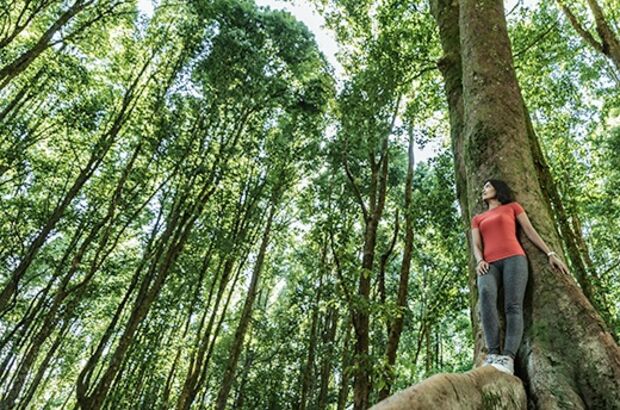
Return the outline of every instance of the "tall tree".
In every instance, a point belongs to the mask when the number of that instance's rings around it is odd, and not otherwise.
[[[538,170],[544,160],[538,153],[537,142],[516,78],[502,1],[478,2],[471,0],[457,2],[435,1],[433,7],[438,24],[445,55],[441,65],[446,81],[446,92],[450,108],[453,143],[464,222],[483,210],[479,198],[479,190],[485,178],[500,177],[512,186],[536,228],[554,249],[560,250],[560,240],[553,225],[549,198],[542,189]],[[550,267],[544,255],[520,232],[519,237],[527,252],[530,266],[530,282],[525,300],[525,328],[523,340],[516,357],[516,372],[525,382],[529,401],[538,408],[619,408],[620,350],[600,317],[572,278]],[[472,305],[477,336],[475,354],[479,362],[484,346],[479,327],[479,318],[474,297]],[[476,296],[476,275],[471,258],[470,289]],[[479,371],[476,377],[483,378],[484,372]],[[561,372],[554,366],[562,363]],[[579,340],[576,346],[568,340]]]
[[[397,297],[396,303],[399,310],[396,317],[390,322],[388,322],[388,337],[386,349],[386,356],[388,368],[388,378],[384,386],[379,393],[379,400],[385,399],[389,395],[393,381],[393,366],[395,365],[397,352],[404,324],[404,312],[407,307],[409,280],[414,241],[413,213],[411,209],[415,161],[414,152],[414,137],[412,128],[410,127],[409,132],[408,155],[408,163],[405,190],[404,204],[405,224],[405,241],[401,265]]]

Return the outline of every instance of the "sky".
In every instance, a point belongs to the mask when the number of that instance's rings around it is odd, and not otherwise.
[[[153,7],[152,0],[138,0],[138,9],[143,13],[149,17],[152,16],[153,11]]]

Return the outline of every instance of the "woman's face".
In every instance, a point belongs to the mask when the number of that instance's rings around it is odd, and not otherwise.
[[[496,191],[492,184],[490,182],[486,182],[483,187],[482,194],[482,201],[494,198],[496,195]]]

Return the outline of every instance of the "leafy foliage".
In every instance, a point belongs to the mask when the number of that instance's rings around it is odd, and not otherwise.
[[[0,1],[0,359],[1,408],[213,408],[223,384],[230,383],[227,405],[233,408],[345,408],[353,401],[352,386],[360,370],[369,376],[372,402],[386,386],[396,391],[440,371],[463,371],[471,368],[472,339],[467,281],[467,227],[457,203],[448,119],[437,62],[441,56],[434,23],[425,2],[313,1],[337,39],[344,78],[336,78],[309,29],[286,12],[257,6],[250,0],[158,2],[151,17],[144,15],[133,1]],[[537,133],[574,229],[582,237],[595,279],[618,334],[620,322],[619,287],[620,110],[617,77],[604,57],[586,48],[554,4],[542,2],[534,7],[519,6],[508,16],[516,66]],[[437,145],[434,157],[414,164],[411,203],[406,205],[409,135],[417,146]],[[407,240],[405,221],[412,221],[413,237],[408,296],[402,306],[397,298]],[[356,354],[354,316],[367,315],[368,362]],[[386,356],[390,325],[400,317],[405,320],[394,364]],[[261,272],[247,330],[239,331],[255,271]],[[378,208],[371,266],[363,266],[370,216]],[[241,340],[243,347],[231,377],[225,381],[232,347]],[[275,210],[264,263],[259,256],[271,209]],[[364,279],[370,281],[368,294],[358,291]]]

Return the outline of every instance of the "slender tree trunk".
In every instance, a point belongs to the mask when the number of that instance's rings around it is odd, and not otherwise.
[[[42,0],[33,5],[30,1],[26,1],[21,10],[13,26],[12,30],[6,32],[0,40],[0,50],[8,45],[27,27],[28,27],[37,15],[51,4],[52,0]],[[30,12],[27,11],[31,8]]]
[[[305,365],[302,372],[302,378],[299,410],[305,410],[307,406],[308,398],[315,375],[314,374],[314,365],[317,346],[317,336],[319,323],[320,319],[319,314],[319,306],[321,299],[323,276],[321,273],[317,290],[315,303],[312,312],[310,332],[308,344],[308,353]],[[320,268],[323,273],[327,251],[327,242],[325,239],[323,246],[321,257]]]
[[[42,67],[29,79],[28,83],[23,85],[15,94],[8,104],[6,104],[4,109],[0,113],[0,122],[4,122],[8,114],[15,110],[15,112],[37,93],[31,92],[37,89],[39,81],[47,71]],[[0,175],[4,173],[1,171]],[[10,152],[6,153],[10,155]],[[4,169],[0,170],[4,172]]]
[[[78,400],[82,408],[95,409],[101,408],[110,388],[111,384],[119,371],[128,349],[133,340],[139,324],[146,316],[153,302],[161,290],[170,270],[175,263],[185,244],[196,220],[199,216],[215,189],[209,184],[203,187],[192,205],[182,211],[178,207],[173,213],[163,238],[173,237],[162,258],[156,257],[143,281],[126,326],[117,346],[111,355],[110,362],[103,375],[89,395],[87,391],[87,386],[83,383],[87,378],[85,374],[89,372],[88,365],[82,372],[78,381]]]
[[[258,183],[252,195],[250,193],[254,176],[250,176],[238,199],[235,222],[229,236],[229,242],[236,245],[224,256],[223,267],[216,296],[206,330],[202,331],[207,312],[205,311],[197,334],[196,345],[191,355],[190,362],[181,393],[177,401],[177,410],[185,410],[189,409],[198,392],[200,383],[210,357],[209,350],[217,335],[213,333],[213,328],[223,295],[230,281],[230,276],[235,263],[236,246],[246,241],[251,221],[254,217],[257,204],[264,186],[262,182]],[[214,280],[206,305],[210,306],[213,293]],[[221,316],[223,317],[228,305],[227,301]],[[241,268],[242,262],[238,267]]]
[[[141,70],[126,91],[119,111],[115,116],[110,129],[100,136],[93,149],[87,163],[74,180],[66,195],[61,199],[44,225],[29,246],[25,254],[11,274],[9,279],[0,293],[0,314],[6,310],[11,300],[17,292],[19,283],[41,248],[52,230],[61,219],[69,206],[77,196],[82,188],[95,172],[112,146],[131,113],[135,99],[140,97],[140,92],[137,92],[139,81],[149,65],[149,61],[143,65]]]
[[[320,382],[319,394],[317,401],[317,410],[324,410],[327,406],[330,379],[332,368],[332,362],[334,354],[333,344],[336,336],[338,320],[337,310],[332,306],[325,316],[325,321],[322,336],[322,345],[325,351],[321,359]]]
[[[93,389],[92,393],[78,396],[81,407],[85,409],[97,409],[101,408],[109,390],[112,382],[119,371],[126,353],[132,342],[139,324],[146,315],[150,307],[162,286],[169,270],[181,250],[186,235],[179,233],[179,237],[168,249],[165,259],[162,264],[158,269],[157,274],[152,277],[148,276],[144,281],[133,308],[125,329],[113,353],[109,364],[102,377]],[[149,287],[151,280],[153,284]]]
[[[12,408],[16,399],[26,386],[25,382],[32,366],[37,358],[41,348],[55,329],[61,320],[68,324],[73,320],[74,312],[81,301],[87,285],[98,270],[102,262],[111,251],[115,248],[119,238],[125,228],[119,233],[111,248],[104,253],[112,232],[113,217],[123,192],[128,177],[141,150],[142,145],[138,144],[122,172],[107,209],[106,215],[94,225],[71,261],[68,271],[64,276],[52,301],[48,311],[43,319],[43,324],[33,339],[33,343],[24,355],[12,387],[6,395],[4,399],[0,400],[0,407]],[[104,231],[97,245],[93,259],[88,269],[84,269],[87,273],[80,283],[70,289],[69,285],[75,274],[81,267],[83,258],[97,236],[104,227]],[[68,302],[64,302],[71,294],[72,298]],[[63,267],[65,263],[60,263],[59,270]]]
[[[430,327],[427,327],[427,331],[425,334],[425,370],[427,374],[431,372],[433,359],[432,360],[433,354],[431,346],[431,337],[432,327],[428,326]]]
[[[39,365],[38,369],[33,378],[28,389],[19,402],[18,409],[26,409],[32,399],[38,388],[42,388],[45,386],[41,382],[46,371],[54,369],[55,367],[49,365],[56,352],[64,340],[65,340],[66,334],[72,322],[66,321],[61,327],[56,338],[49,349],[44,358]]]
[[[395,213],[394,232],[391,240],[387,250],[381,255],[380,259],[378,275],[378,292],[380,301],[382,305],[385,305],[387,296],[386,294],[385,281],[385,272],[391,255],[394,249],[397,239],[400,228],[399,213],[397,208]],[[390,328],[388,323],[387,329],[387,333],[389,336]]]
[[[341,375],[340,386],[338,396],[337,410],[344,410],[346,407],[347,399],[349,394],[350,372],[350,366],[351,360],[349,355],[351,340],[351,324],[349,324],[345,327],[344,336],[344,340],[342,352],[341,371]]]
[[[217,339],[222,328],[222,325],[225,319],[236,285],[245,265],[245,262],[249,255],[249,249],[246,254],[242,259],[237,268],[229,290],[228,295],[221,310],[220,317],[213,331],[213,335],[209,341],[207,351],[194,394],[194,397],[206,382],[210,363],[215,347]],[[200,402],[202,407],[207,390],[206,388],[205,388]],[[256,236],[252,235],[249,243],[254,243],[255,237]],[[215,318],[217,312],[214,312],[213,317]]]
[[[246,392],[245,390],[248,379],[248,375],[253,363],[254,357],[254,351],[248,346],[246,350],[245,358],[241,374],[239,386],[235,399],[235,401],[232,407],[234,409],[242,409],[244,404],[244,400],[246,396]]]
[[[400,103],[401,96],[399,95],[396,100],[394,112],[391,123],[383,139],[379,162],[374,161],[375,152],[371,152],[371,178],[369,198],[369,211],[365,223],[364,243],[361,270],[358,283],[358,295],[363,304],[354,306],[352,319],[356,337],[355,344],[355,359],[354,384],[353,388],[354,394],[354,410],[366,410],[369,406],[369,398],[371,390],[370,374],[372,370],[369,352],[369,331],[370,315],[368,307],[370,300],[371,279],[375,257],[377,234],[379,223],[383,215],[387,186],[387,177],[389,165],[389,155],[388,146],[389,136],[394,126]],[[364,215],[366,215],[363,204],[361,204]]]
[[[164,207],[160,206],[159,212],[144,250],[142,259],[134,271],[132,278],[126,291],[103,335],[99,341],[95,350],[90,356],[84,367],[77,378],[76,387],[76,394],[79,403],[80,397],[85,397],[87,393],[93,373],[98,362],[101,358],[106,348],[116,329],[117,324],[121,318],[127,304],[137,286],[138,286],[142,271],[151,257],[159,257],[165,247],[165,241],[156,241],[156,235],[161,227],[161,222],[164,210]]]
[[[262,237],[260,246],[247,293],[240,319],[230,351],[223,377],[222,385],[218,393],[216,405],[216,410],[223,410],[226,406],[229,393],[232,387],[238,361],[252,314],[252,310],[258,289],[259,282],[266,253],[270,238],[272,224],[277,206],[277,199],[273,196],[267,220],[265,230]]]
[[[203,333],[201,325],[199,330],[200,336],[197,340],[197,352],[192,355],[189,368],[180,394],[176,406],[178,410],[189,409],[193,402],[197,394],[201,384],[202,376],[210,360],[209,349],[215,341],[217,334],[214,330],[214,326],[223,296],[230,281],[230,275],[234,266],[234,260],[229,258],[224,264],[215,301],[210,313],[206,330]],[[225,315],[228,305],[228,298],[225,302],[221,317]],[[236,281],[234,279],[233,286]]]
[[[84,15],[85,10],[94,4],[96,0],[74,0],[76,1],[56,19],[36,42],[32,47],[25,51],[12,61],[0,69],[0,90],[4,89],[10,82],[29,67],[42,53],[55,44],[66,41],[80,34],[97,22],[114,14],[116,8],[124,2],[123,0],[117,0],[106,2],[100,2],[97,6],[90,8],[93,12],[91,17],[83,21],[78,24],[73,24],[72,29],[69,33],[63,31],[68,27],[72,27],[72,23],[76,21],[75,16],[79,14]],[[52,38],[56,35],[62,35],[62,40],[56,41]]]
[[[405,202],[404,206],[405,222],[405,241],[401,266],[398,292],[397,299],[397,305],[400,310],[396,318],[390,323],[388,340],[386,349],[387,367],[387,379],[384,386],[379,393],[379,400],[387,398],[390,392],[393,380],[393,368],[396,362],[397,352],[401,334],[403,329],[404,315],[407,306],[408,286],[412,254],[413,252],[413,225],[411,204],[414,172],[414,142],[412,129],[409,130],[408,164],[408,168],[405,186]]]

